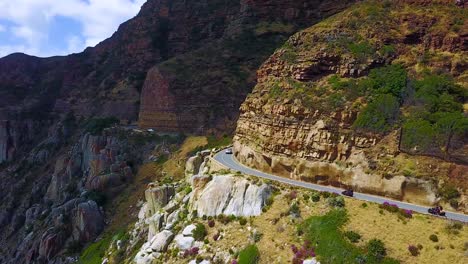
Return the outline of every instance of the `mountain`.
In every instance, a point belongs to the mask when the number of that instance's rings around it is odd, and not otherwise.
[[[354,5],[343,12],[295,34],[265,62],[258,71],[258,83],[241,107],[241,112],[234,139],[234,152],[239,161],[251,167],[304,181],[341,186],[424,204],[445,202],[463,211],[467,210],[466,198],[458,200],[458,196],[466,197],[468,162],[467,136],[468,122],[466,115],[467,86],[466,55],[468,40],[466,10],[451,1],[365,1]]]
[[[211,134],[230,134],[234,129],[239,112],[239,107],[256,83],[255,72],[264,60],[292,34],[344,9],[355,1],[314,0],[292,1],[211,0],[207,1],[150,0],[143,5],[137,16],[121,25],[115,34],[97,45],[80,53],[61,57],[39,58],[22,54],[13,54],[0,59],[0,186],[4,191],[0,200],[0,223],[5,227],[0,232],[2,247],[0,263],[61,263],[74,260],[64,256],[65,252],[73,252],[98,236],[113,216],[108,214],[109,207],[101,208],[104,194],[108,200],[115,200],[122,188],[133,188],[141,183],[128,180],[136,174],[152,147],[163,153],[174,151],[173,139],[151,136],[142,137],[126,129],[137,123],[144,128],[153,128],[160,132]],[[123,132],[103,129],[118,123],[122,124]]]

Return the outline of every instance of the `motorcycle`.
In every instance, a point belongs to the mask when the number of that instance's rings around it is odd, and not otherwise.
[[[353,197],[354,193],[352,189],[349,189],[344,191],[343,190],[342,195],[346,196]]]

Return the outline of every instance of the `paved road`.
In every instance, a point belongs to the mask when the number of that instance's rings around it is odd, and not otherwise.
[[[343,189],[330,186],[325,186],[294,180],[266,173],[244,166],[246,165],[241,164],[235,159],[234,155],[226,154],[224,150],[222,150],[214,156],[214,159],[225,166],[235,171],[239,171],[245,174],[251,175],[275,181],[287,184],[320,191],[324,191],[337,193],[341,193]],[[387,201],[398,206],[400,208],[411,210],[423,214],[427,214],[428,207],[408,203],[389,199],[384,197],[355,192],[354,193],[354,198],[365,201],[380,203]],[[460,213],[446,212],[446,216],[448,219],[460,221],[467,223],[468,221],[468,215]]]

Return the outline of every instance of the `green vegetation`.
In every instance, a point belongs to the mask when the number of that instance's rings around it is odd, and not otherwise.
[[[399,104],[397,99],[395,96],[388,94],[380,94],[361,111],[353,125],[354,129],[369,131],[379,133],[383,133],[388,131],[393,128],[393,125],[397,120],[399,112]]]
[[[414,95],[408,99],[413,102],[408,115],[403,125],[402,144],[403,149],[417,153],[429,153],[444,156],[450,155],[450,150],[458,146],[453,146],[454,139],[463,137],[468,131],[468,119],[463,114],[463,108],[462,104],[468,98],[467,91],[460,86],[455,84],[453,80],[446,76],[428,73],[426,73],[422,79],[413,81],[414,90]]]
[[[345,235],[339,230],[347,222],[347,215],[345,210],[341,209],[335,209],[323,216],[313,216],[308,219],[302,224],[305,232],[305,239],[309,240],[316,246],[315,251],[320,262],[325,264],[334,263],[398,263],[398,261],[385,257],[386,252],[382,242],[377,240],[371,240],[364,250],[353,245],[345,239]]]
[[[433,234],[432,233],[429,237],[430,240],[434,242],[438,242],[439,240],[437,235]]]
[[[331,197],[327,199],[327,203],[331,206],[336,207],[344,207],[345,205],[345,201],[343,197],[341,196],[337,196],[335,197]]]
[[[102,259],[105,255],[106,250],[108,249],[112,241],[112,237],[111,236],[107,236],[105,237],[104,237],[98,241],[88,246],[82,253],[80,258],[79,263],[86,264],[100,264],[102,263]]]
[[[193,231],[193,236],[195,240],[199,241],[203,241],[207,234],[206,228],[205,228],[204,224],[200,223],[198,223],[197,225],[196,223],[196,227]]]
[[[260,254],[258,248],[255,244],[252,244],[247,246],[239,252],[239,259],[238,263],[241,264],[257,264],[260,258]]]
[[[367,253],[369,257],[367,262],[374,263],[381,263],[387,254],[386,249],[383,242],[380,240],[376,239],[372,239],[367,243],[366,247]]]
[[[88,132],[92,134],[93,135],[100,135],[104,129],[119,123],[119,119],[118,119],[114,117],[109,117],[107,118],[93,118],[88,121],[85,127],[86,127],[86,132]]]
[[[350,242],[355,243],[359,242],[360,238],[361,240],[361,235],[353,231],[346,231],[344,234],[346,238],[348,238]]]

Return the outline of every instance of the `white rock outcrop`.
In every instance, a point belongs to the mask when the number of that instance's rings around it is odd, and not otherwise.
[[[177,247],[181,250],[186,250],[192,248],[193,245],[195,240],[194,238],[189,236],[187,237],[183,235],[180,234],[175,237],[174,241]]]
[[[157,234],[152,238],[150,247],[153,251],[158,252],[164,252],[166,251],[169,244],[172,240],[174,238],[174,234],[171,231],[167,230],[163,230],[163,231]]]
[[[262,214],[262,209],[271,193],[270,187],[266,184],[259,186],[251,183],[246,179],[229,175],[225,175],[221,176],[214,176],[212,180],[208,182],[202,191],[198,191],[192,209],[197,210],[198,216],[214,216],[222,214],[240,216],[256,216]]]

